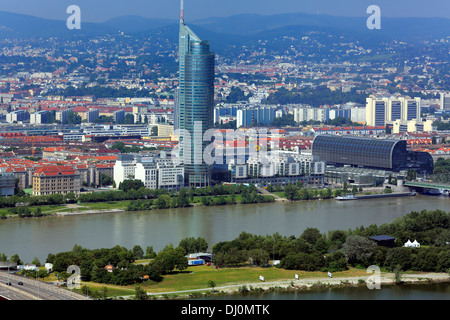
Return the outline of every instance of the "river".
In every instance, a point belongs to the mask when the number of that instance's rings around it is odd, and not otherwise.
[[[306,290],[279,292],[249,293],[244,295],[229,295],[215,296],[193,300],[389,300],[450,300],[450,283],[433,283],[431,284],[413,284],[389,285],[381,286],[380,290],[374,289],[370,290],[365,286],[329,288]]]
[[[0,220],[0,253],[4,253],[9,257],[17,252],[24,263],[31,263],[35,256],[43,263],[48,254],[71,250],[75,244],[91,249],[100,248],[110,248],[116,245],[120,245],[130,249],[135,245],[139,245],[145,250],[147,246],[152,246],[156,252],[171,243],[176,247],[181,239],[188,237],[204,237],[211,248],[216,242],[235,239],[242,231],[263,235],[277,233],[287,236],[293,235],[298,236],[308,227],[318,228],[322,232],[339,229],[344,230],[375,224],[391,223],[393,219],[414,211],[441,209],[447,212],[450,207],[450,198],[418,195],[414,197],[406,197],[349,201],[324,200],[291,202],[279,202],[263,204],[234,205],[215,207],[195,207],[134,212],[65,216],[57,216],[37,218],[18,218]]]

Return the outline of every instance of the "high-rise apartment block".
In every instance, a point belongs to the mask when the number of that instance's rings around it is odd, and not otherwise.
[[[446,92],[448,93],[440,93],[440,108],[441,110],[445,110],[450,111],[450,92]]]
[[[366,125],[373,126],[385,126],[387,122],[392,122],[398,120],[404,120],[406,121],[420,119],[421,98],[407,98],[403,97],[395,98],[386,97],[378,98],[371,97],[366,99]]]
[[[47,118],[48,112],[46,111],[39,111],[30,115],[30,124],[42,124],[47,123]]]

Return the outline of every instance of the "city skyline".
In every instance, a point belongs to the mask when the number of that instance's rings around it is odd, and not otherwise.
[[[203,0],[190,0],[185,6],[192,11],[187,21],[216,17],[224,17],[243,14],[253,14],[266,15],[302,12],[312,14],[318,13],[335,16],[349,16],[362,17],[367,16],[366,9],[371,5],[375,4],[381,8],[383,16],[393,18],[416,17],[438,17],[450,19],[450,4],[442,0],[433,0],[425,2],[400,0],[393,1],[380,0],[376,3],[366,0],[346,0],[340,1],[322,0],[311,3],[306,1],[290,0],[281,0],[275,4],[268,1],[245,0],[245,2],[233,0],[227,1],[226,5],[222,3],[214,3]],[[47,0],[43,1],[22,0],[12,3],[0,3],[0,11],[10,12],[40,17],[55,20],[65,20],[67,16],[66,10],[69,5],[76,5],[81,8],[83,22],[103,22],[109,19],[127,15],[134,15],[149,18],[178,19],[179,1],[175,0],[162,2],[154,1],[130,0],[125,3],[100,0],[93,2],[85,0],[71,1]]]

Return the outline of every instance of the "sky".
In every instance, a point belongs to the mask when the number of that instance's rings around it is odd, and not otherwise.
[[[370,16],[365,12],[370,5],[378,5],[381,10],[381,16],[390,17],[442,17],[450,19],[450,0],[444,0],[315,0],[185,0],[185,21],[192,21],[203,18],[231,16],[237,14],[261,14],[265,15],[283,13],[292,13],[297,12],[326,14],[338,16]],[[66,20],[69,15],[66,11],[68,6],[73,5],[79,6],[81,10],[81,19],[85,22],[102,22],[109,19],[125,15],[137,15],[149,18],[158,18],[179,19],[180,0],[13,0],[0,0],[0,11],[19,13],[57,20]]]

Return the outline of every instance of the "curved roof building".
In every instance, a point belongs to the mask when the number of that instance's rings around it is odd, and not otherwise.
[[[329,164],[349,165],[373,168],[379,168],[392,171],[397,171],[410,169],[414,169],[420,172],[430,173],[433,169],[433,162],[431,156],[425,152],[419,157],[407,150],[407,144],[405,140],[400,140],[382,139],[352,136],[317,135],[313,141],[312,148],[312,154],[319,157],[321,161],[325,161]]]

